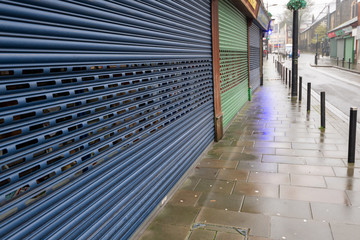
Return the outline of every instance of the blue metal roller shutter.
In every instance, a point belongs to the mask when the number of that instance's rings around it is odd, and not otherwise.
[[[254,23],[253,22],[249,28],[249,35],[250,55],[250,79],[251,89],[253,93],[260,85],[260,50],[261,52],[260,45],[260,41],[261,39],[260,28]]]
[[[0,1],[0,93],[0,174],[0,239],[77,239],[126,239],[133,233],[176,183],[194,161],[212,141],[214,136],[211,46],[210,1],[89,1],[85,0],[51,1]]]

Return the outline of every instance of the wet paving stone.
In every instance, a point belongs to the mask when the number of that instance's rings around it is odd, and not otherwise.
[[[347,151],[341,151],[334,149],[334,151],[327,151],[327,150],[322,152],[325,157],[332,158],[347,158],[348,154]]]
[[[319,202],[327,203],[348,204],[350,203],[345,191],[318,188],[302,187],[291,186],[281,185],[280,188],[280,198],[285,199],[300,200],[304,201]]]
[[[273,184],[282,184],[289,185],[290,183],[290,178],[289,174],[283,173],[274,173],[254,172],[250,172],[249,179],[248,177],[248,182],[264,183]]]
[[[346,193],[348,197],[350,200],[351,205],[354,206],[360,207],[360,192],[348,191],[346,191]]]
[[[303,157],[287,156],[269,155],[263,155],[262,162],[269,163],[276,163],[293,164],[306,164],[306,159]]]
[[[291,174],[290,176],[291,180],[291,185],[296,186],[313,187],[322,188],[326,188],[327,186],[325,180],[323,176],[304,175]]]
[[[345,178],[333,177],[325,177],[325,180],[327,185],[329,189],[349,190],[354,191],[360,191],[360,179],[358,179],[350,177]]]
[[[237,169],[242,170],[247,170],[257,172],[255,171],[262,172],[270,172],[275,173],[278,171],[278,167],[277,164],[273,163],[265,163],[250,161],[240,161],[237,167]]]
[[[275,137],[275,141],[278,142],[284,142],[301,143],[313,143],[315,144],[316,142],[314,138],[308,138],[292,137],[282,137],[278,136],[280,137]]]
[[[187,178],[184,182],[180,188],[180,189],[189,190],[194,190],[195,186],[200,182],[200,178],[196,177],[192,177],[194,176]]]
[[[239,141],[241,140],[235,142],[236,147],[237,146],[244,147],[254,147],[255,141]]]
[[[219,170],[220,169],[208,168],[201,168],[197,166],[198,167],[195,167],[194,171],[192,176],[195,177],[200,178],[215,179],[218,174]]]
[[[237,227],[244,228],[250,228],[249,234],[257,236],[268,237],[270,232],[270,218],[267,216],[259,214],[253,214],[238,212],[230,211],[226,211],[209,208],[202,208],[202,209],[197,218],[195,222],[204,223],[217,224],[221,225]]]
[[[242,153],[244,148],[245,147],[237,147],[235,146],[233,147],[226,146],[224,147],[213,148],[212,152],[221,153]]]
[[[244,199],[244,195],[240,194],[231,194],[231,195],[219,193],[209,192],[211,193],[203,193],[198,202],[198,206],[212,208],[228,211],[239,211]]]
[[[261,154],[257,154],[241,153],[223,153],[223,155],[221,157],[222,160],[227,160],[244,161],[261,161],[262,157],[262,155]]]
[[[171,200],[167,203],[171,205],[184,206],[190,206],[195,207],[202,193],[200,192],[193,191],[187,190],[178,190],[171,199]]]
[[[290,156],[307,157],[323,157],[323,155],[321,151],[317,150],[306,150],[288,149],[276,149],[276,155],[283,156]]]
[[[246,140],[263,141],[267,141],[271,142],[275,141],[275,136],[261,135],[254,136],[254,135],[252,136],[241,136],[239,140],[241,141],[242,140]]]
[[[307,165],[324,166],[345,166],[345,165],[342,159],[332,158],[319,158],[307,157],[305,160]]]
[[[243,194],[249,196],[269,197],[274,198],[278,198],[279,196],[279,185],[270,184],[252,183],[245,182],[241,181],[238,181],[235,186],[233,193],[239,194]]]
[[[213,240],[215,238],[216,232],[214,231],[205,230],[201,229],[196,229],[194,230],[193,230],[188,240]]]
[[[249,235],[248,240],[272,240],[269,238],[259,237],[255,236],[250,236]]]
[[[237,166],[238,162],[234,161],[224,160],[218,160],[208,159],[204,159],[199,163],[198,167],[203,168],[222,168],[235,169]]]
[[[235,182],[218,180],[201,179],[197,186],[196,186],[194,190],[196,191],[203,192],[214,192],[227,194],[231,194],[232,191],[235,184]]]
[[[222,232],[218,232],[216,236],[216,240],[245,240],[245,237],[239,234],[230,233]]]
[[[329,204],[311,203],[311,207],[313,215],[314,220],[324,221],[328,222],[343,223],[355,224],[360,225],[360,208],[358,207],[348,206],[337,204]]]
[[[330,223],[333,235],[334,240],[358,240],[360,235],[360,225],[356,225],[339,223]]]
[[[324,145],[326,144],[319,144],[301,143],[292,143],[292,147],[293,149],[304,150],[332,150],[336,149],[338,150],[337,146],[334,144]]]
[[[345,144],[343,143],[347,141],[345,139],[333,138],[328,138],[320,139],[322,138],[317,138],[315,139],[316,143],[331,144]]]
[[[271,148],[263,147],[264,148],[256,147],[251,148],[249,147],[245,147],[243,151],[243,153],[252,154],[275,154],[275,148]]]
[[[262,214],[270,216],[279,216],[296,218],[305,219],[312,219],[310,207],[310,203],[305,201],[285,200],[276,198],[272,198],[256,197],[246,196],[243,205],[241,209],[242,212],[255,213]]]
[[[263,148],[261,147],[268,148],[281,148],[285,149],[287,148],[291,148],[291,143],[274,142],[262,142],[258,141],[255,143],[255,147],[258,147]]]
[[[281,217],[271,217],[271,239],[297,240],[331,240],[332,238],[331,230],[329,224],[327,223],[310,220],[303,219],[297,219]]]
[[[224,169],[220,169],[219,172],[218,176],[217,174],[217,179],[229,181],[246,181],[248,177],[249,173],[249,171],[241,169],[241,170]]]
[[[179,226],[164,224],[160,224],[155,222],[154,221],[142,235],[139,240],[170,240],[168,239],[175,240],[183,240],[187,238],[189,227],[185,226]]]
[[[182,206],[166,205],[155,219],[154,221],[158,223],[165,224],[175,225],[186,226],[191,226],[194,220],[198,214],[200,210],[200,208],[186,206]]]
[[[331,167],[327,166],[321,166],[301,165],[283,164],[279,164],[278,169],[280,173],[288,173],[304,175],[310,175],[329,176],[333,176],[335,175],[333,170]]]

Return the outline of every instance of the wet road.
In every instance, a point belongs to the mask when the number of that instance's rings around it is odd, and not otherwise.
[[[356,107],[360,108],[360,74],[357,74],[333,68],[317,67],[311,67],[310,64],[314,64],[314,54],[303,54],[299,57],[299,76],[303,76],[303,86],[307,86],[307,82],[311,82],[313,90],[319,94],[322,90],[326,92],[326,101],[334,106],[347,116],[349,116],[350,107]],[[285,65],[289,68],[291,68],[291,60],[287,59]],[[360,120],[360,115],[358,110],[358,120]],[[303,97],[307,95],[303,95]]]

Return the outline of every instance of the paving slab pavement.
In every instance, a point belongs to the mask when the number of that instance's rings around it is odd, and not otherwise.
[[[357,150],[357,162],[352,165],[347,164],[347,123],[327,108],[326,130],[320,129],[319,102],[314,96],[311,112],[306,113],[306,99],[300,102],[290,96],[290,90],[279,77],[271,60],[264,60],[264,85],[255,92],[251,101],[242,108],[225,133],[224,138],[211,146],[189,176],[139,238],[143,240],[150,239],[174,239],[207,240],[236,239],[263,240],[270,239],[319,240],[346,240],[359,239],[360,227],[360,152]]]

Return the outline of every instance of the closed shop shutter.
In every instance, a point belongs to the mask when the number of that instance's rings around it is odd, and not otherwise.
[[[260,63],[261,59],[260,54],[260,42],[261,38],[260,29],[258,26],[253,23],[250,27],[249,30],[249,35],[250,55],[250,66],[249,64],[250,72],[250,83],[252,92],[254,92],[260,85]]]
[[[335,58],[337,57],[337,45],[335,37],[334,39],[333,37],[330,41],[330,57]]]
[[[6,0],[0,2],[1,33],[0,76],[0,176],[0,239],[127,239],[161,201],[214,138],[211,43],[211,28],[210,1],[104,1],[70,0],[66,1]]]
[[[219,30],[220,64],[221,96],[221,108],[224,115],[223,118],[223,126],[226,127],[238,112],[248,99],[248,83],[249,79],[248,72],[248,60],[247,37],[247,24],[246,17],[236,8],[232,4],[229,0],[219,0]]]
[[[337,39],[337,56],[339,59],[343,59],[344,57],[344,51],[345,43],[344,39]]]
[[[351,64],[352,63],[354,59],[354,39],[353,37],[349,37],[345,39],[345,61],[348,62],[350,58],[350,60]]]

